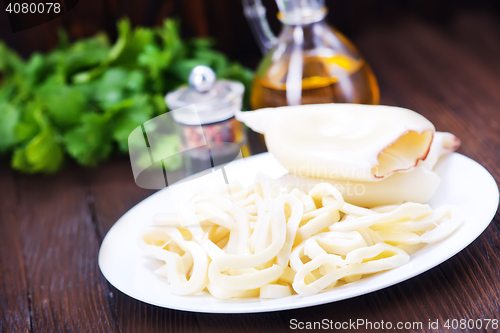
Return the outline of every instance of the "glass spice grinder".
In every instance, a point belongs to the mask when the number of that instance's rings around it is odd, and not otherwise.
[[[202,171],[232,161],[241,154],[243,158],[249,155],[245,134],[242,124],[234,118],[236,110],[241,110],[244,88],[243,83],[227,80],[221,80],[217,81],[216,76],[212,69],[206,66],[197,66],[191,72],[189,78],[189,86],[184,86],[167,94],[165,99],[169,108],[173,110],[183,108],[174,112],[173,116],[181,132],[182,143],[189,156],[190,173]],[[196,108],[186,107],[194,104]]]

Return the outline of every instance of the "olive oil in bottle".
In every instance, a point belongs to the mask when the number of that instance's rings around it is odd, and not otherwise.
[[[340,103],[379,104],[379,91],[376,79],[370,67],[363,58],[356,58],[345,55],[320,56],[316,55],[305,55],[300,63],[302,73],[294,79],[289,76],[295,65],[289,57],[276,61],[270,65],[264,59],[254,80],[251,100],[252,108],[257,109],[267,107],[274,107],[297,104]]]

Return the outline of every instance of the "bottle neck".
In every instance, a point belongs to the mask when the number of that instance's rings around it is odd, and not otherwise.
[[[325,7],[319,9],[303,8],[295,10],[290,12],[286,12],[280,11],[277,16],[280,21],[284,24],[293,26],[294,25],[304,25],[316,23],[322,21],[326,16],[328,12],[327,8]]]

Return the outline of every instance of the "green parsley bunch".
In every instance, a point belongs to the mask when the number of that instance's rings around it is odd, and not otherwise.
[[[191,69],[198,65],[210,66],[220,78],[238,80],[246,86],[246,102],[253,75],[251,71],[234,62],[230,62],[223,54],[214,50],[211,39],[182,40],[179,33],[179,24],[169,18],[158,28],[132,28],[129,21],[125,19],[118,23],[118,38],[114,44],[110,43],[106,35],[102,33],[90,38],[70,43],[65,33],[61,31],[59,47],[47,54],[34,53],[28,60],[24,60],[0,41],[0,154],[11,154],[11,164],[14,169],[27,173],[53,173],[59,170],[68,156],[84,166],[93,166],[109,157],[113,152],[128,153],[128,137],[132,130],[146,121],[168,110],[163,99],[166,93],[186,83]],[[177,137],[172,134],[169,144],[175,152],[179,144]],[[170,170],[180,167],[179,163],[165,166]]]

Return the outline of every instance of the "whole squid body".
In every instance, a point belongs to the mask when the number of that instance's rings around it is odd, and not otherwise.
[[[460,145],[460,140],[450,133],[436,132],[433,124],[420,114],[404,108],[376,105],[342,104],[317,104],[263,109],[255,111],[237,113],[236,118],[244,123],[253,130],[264,135],[268,150],[290,172],[278,180],[281,186],[297,187],[307,193],[309,189],[319,182],[330,183],[343,193],[345,201],[360,206],[371,207],[409,202],[425,203],[431,198],[440,182],[440,176],[433,170],[440,157],[456,150]]]

